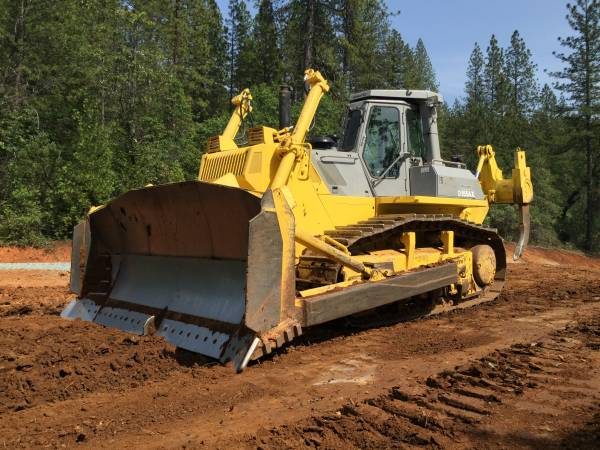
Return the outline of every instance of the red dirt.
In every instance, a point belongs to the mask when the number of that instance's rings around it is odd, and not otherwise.
[[[0,262],[4,263],[11,262],[65,262],[70,261],[71,253],[71,245],[70,241],[59,241],[53,243],[47,248],[18,247],[12,246],[0,246]]]
[[[62,287],[66,290],[69,280],[69,273],[67,272],[48,270],[0,270],[0,289],[8,287]]]
[[[477,307],[412,322],[378,323],[375,318],[368,329],[349,328],[343,321],[309,330],[294,344],[236,376],[232,369],[175,349],[158,337],[139,338],[92,324],[61,319],[58,314],[69,298],[66,275],[18,272],[19,282],[14,282],[15,272],[0,272],[0,440],[7,447],[165,448],[182,447],[233,448],[378,448],[387,447],[496,448],[597,448],[600,426],[600,272],[598,261],[567,252],[530,249],[523,261],[510,265],[506,289],[499,299]]]
[[[552,265],[568,265],[600,268],[600,258],[589,257],[581,252],[569,250],[555,249],[551,249],[535,246],[528,246],[522,258],[519,262]],[[507,259],[509,263],[513,262],[512,257],[514,250],[514,244],[506,243]]]

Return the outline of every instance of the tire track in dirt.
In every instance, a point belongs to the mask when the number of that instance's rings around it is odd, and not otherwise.
[[[438,448],[497,446],[504,447],[527,445],[550,448],[597,448],[598,442],[591,439],[576,439],[568,433],[562,440],[548,441],[543,433],[522,432],[537,425],[536,419],[565,414],[564,408],[568,402],[556,404],[553,400],[562,397],[571,400],[575,392],[582,403],[593,411],[600,403],[600,312],[592,318],[551,334],[540,341],[513,345],[508,348],[496,351],[474,362],[440,373],[407,391],[395,386],[383,395],[356,403],[348,403],[333,413],[310,418],[292,426],[288,425],[261,431],[243,440],[232,440],[219,443],[221,448],[240,447],[269,449],[290,448],[384,448],[410,446]],[[513,429],[499,429],[493,418],[498,412],[523,408],[524,400],[534,389],[546,393],[535,400],[537,407],[527,411],[529,417],[517,422],[511,421],[508,425]],[[592,438],[600,432],[600,422],[597,415],[592,421],[584,424]],[[572,426],[570,419],[566,424],[554,418],[552,430],[546,425],[540,430],[559,431],[561,426]],[[574,408],[572,400],[567,407]]]
[[[58,293],[43,287],[10,301],[35,306],[27,313],[0,317],[0,388],[0,404],[12,406],[0,412],[0,442],[10,447],[78,445],[93,447],[143,447],[210,446],[227,439],[236,439],[261,427],[275,427],[305,420],[335,411],[351,399],[356,404],[385,395],[395,386],[405,391],[424,383],[428,376],[492,353],[517,342],[532,342],[573,320],[593,315],[600,305],[600,269],[533,265],[512,267],[506,292],[494,303],[433,318],[406,323],[375,316],[370,329],[349,328],[342,320],[307,332],[302,339],[240,375],[233,374],[232,370],[176,350],[160,339],[147,336],[133,341],[127,334],[82,322],[66,322],[35,304],[59,304]],[[32,364],[27,370],[19,370],[16,363],[20,358]],[[10,352],[15,356],[11,362],[1,359]]]

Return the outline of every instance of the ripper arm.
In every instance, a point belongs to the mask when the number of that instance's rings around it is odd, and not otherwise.
[[[533,190],[530,169],[526,164],[525,151],[519,148],[515,149],[514,160],[514,167],[512,171],[512,177],[505,179],[501,170],[498,166],[492,146],[488,145],[476,148],[479,159],[476,174],[489,203],[514,204],[519,207],[520,219],[520,236],[513,257],[516,261],[521,256],[529,240],[530,228],[530,220],[529,205],[533,198]]]

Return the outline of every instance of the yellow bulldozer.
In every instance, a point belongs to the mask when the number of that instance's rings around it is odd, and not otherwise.
[[[460,162],[443,160],[438,142],[437,109],[443,98],[435,92],[412,90],[370,90],[351,95],[340,139],[306,139],[322,97],[330,87],[319,71],[307,70],[304,76],[308,91],[296,125],[283,123],[279,130],[265,126],[247,129],[245,146],[237,146],[235,138],[252,107],[248,89],[233,99],[234,111],[223,133],[210,139],[201,160],[198,180],[140,188],[125,193],[105,205],[92,208],[84,221],[74,228],[70,289],[78,296],[63,310],[62,317],[82,319],[133,333],[160,335],[175,346],[228,362],[241,372],[250,362],[299,337],[306,328],[344,317],[361,317],[360,313],[398,302],[412,304],[429,314],[493,300],[502,289],[506,271],[505,248],[496,230],[481,226],[493,202],[519,205],[522,233],[514,254],[518,258],[527,244],[530,223],[528,206],[533,196],[530,170],[526,165],[525,152],[517,148],[511,178],[504,178],[491,146],[478,147],[479,162],[475,175]]]

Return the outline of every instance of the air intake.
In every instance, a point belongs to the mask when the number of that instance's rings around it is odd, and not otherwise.
[[[200,181],[211,181],[219,178],[228,173],[231,173],[235,175],[242,175],[244,170],[247,154],[247,149],[241,149],[237,150],[232,150],[221,152],[208,154],[204,156],[200,174]]]

